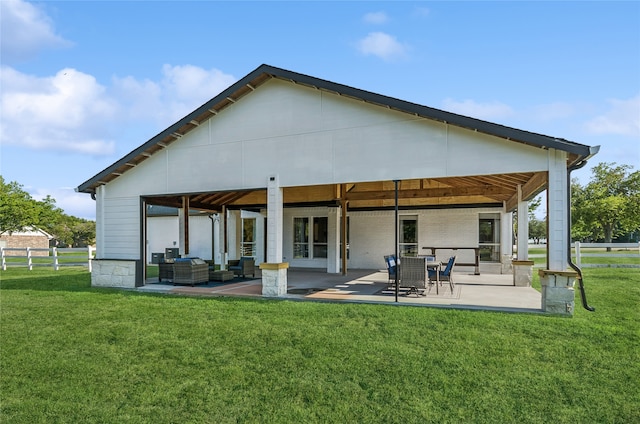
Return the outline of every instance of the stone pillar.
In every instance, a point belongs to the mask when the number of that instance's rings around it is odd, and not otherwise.
[[[327,242],[328,246],[327,259],[327,273],[340,273],[340,228],[340,207],[330,207],[328,210],[328,233]]]
[[[532,279],[532,271],[534,263],[533,261],[525,260],[512,260],[513,270],[513,278],[514,286],[519,287],[531,287]]]
[[[575,280],[578,274],[574,271],[564,271],[544,270],[540,269],[539,273],[542,291],[542,310],[547,313],[565,316],[573,316],[575,305],[575,289],[574,291]]]
[[[284,296],[287,292],[287,275],[288,263],[282,263],[283,247],[283,191],[279,184],[279,179],[277,175],[273,175],[268,177],[267,187],[267,262],[260,265],[262,272],[262,292],[263,296]]]
[[[126,260],[94,259],[92,262],[91,283],[92,287],[106,287],[129,288],[133,288],[144,285],[143,282],[138,282],[136,278],[138,269],[141,265],[141,261],[131,260]]]
[[[258,267],[261,269],[262,279],[262,295],[269,297],[281,297],[287,295],[287,271],[289,264],[287,263],[263,263]]]

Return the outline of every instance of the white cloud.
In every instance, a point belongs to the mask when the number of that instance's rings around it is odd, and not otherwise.
[[[118,132],[118,128],[129,122],[152,127],[149,132],[168,126],[210,99],[234,82],[235,78],[216,69],[207,70],[193,65],[177,66],[165,65],[162,70],[163,78],[159,82],[134,77],[114,78],[112,86],[106,87],[98,83],[94,77],[71,68],[64,69],[49,77],[40,77],[24,74],[8,66],[0,67],[0,84],[3,88],[0,94],[0,143],[21,145],[30,149],[73,152],[95,156],[109,155],[115,152],[116,145],[113,139]]]
[[[443,109],[447,111],[483,120],[494,120],[500,118],[506,118],[514,114],[513,108],[503,103],[497,101],[484,103],[479,103],[473,100],[467,99],[462,101],[458,101],[448,98],[443,101]]]
[[[155,82],[148,79],[138,80],[130,76],[122,78],[114,78],[113,83],[114,94],[121,101],[128,116],[140,119],[152,119],[160,125],[167,126],[209,100],[235,82],[236,78],[217,69],[206,70],[197,66],[189,65],[178,66],[164,65],[162,70],[163,76],[161,81]]]
[[[72,44],[55,33],[52,21],[42,10],[30,3],[19,0],[0,0],[0,48],[2,52],[2,59],[4,63],[25,60],[35,55],[42,49],[64,47]]]
[[[627,100],[613,99],[608,100],[609,106],[609,110],[603,114],[594,118],[585,124],[586,129],[589,133],[602,135],[607,134],[613,135],[640,136],[640,94]]]
[[[388,61],[405,57],[409,49],[408,45],[400,43],[394,36],[381,32],[373,32],[357,42],[357,47],[360,52],[365,55],[371,55],[376,56]]]
[[[40,187],[29,192],[34,199],[41,201],[49,195],[55,199],[56,206],[63,210],[65,214],[81,218],[95,220],[95,201],[90,196],[85,193],[76,193],[73,188],[69,187],[47,188]]]
[[[561,119],[564,120],[573,117],[578,112],[581,107],[578,105],[565,102],[556,102],[534,107],[532,115],[534,117],[539,121],[548,122]]]
[[[383,24],[387,22],[388,20],[388,16],[383,12],[371,12],[364,15],[363,19],[366,23],[373,24]]]
[[[105,138],[107,124],[115,113],[116,105],[105,93],[105,88],[96,82],[94,77],[71,68],[67,68],[50,77],[38,77],[24,74],[10,67],[4,66],[0,68],[0,84],[3,88],[0,98],[0,106],[2,113],[0,120],[0,142],[4,144],[16,144],[36,149],[78,152],[93,155],[111,154],[114,150],[114,142]]]
[[[414,10],[414,16],[421,17],[427,17],[430,13],[430,9],[429,9],[425,7],[416,7]]]

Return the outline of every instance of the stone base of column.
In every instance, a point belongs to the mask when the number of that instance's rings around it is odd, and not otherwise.
[[[575,289],[574,291],[575,280],[578,275],[575,271],[562,271],[544,270],[540,269],[539,273],[542,290],[542,310],[547,313],[565,316],[573,316],[575,304]]]
[[[503,256],[502,254],[501,267],[501,274],[508,274],[512,272],[512,255],[508,254],[504,254]]]
[[[533,261],[525,260],[512,260],[513,270],[513,278],[514,286],[519,287],[531,287],[532,281],[532,270],[534,263]]]
[[[134,288],[144,285],[142,281],[138,282],[137,279],[138,270],[142,261],[131,260],[105,259],[94,259],[92,264],[91,281],[91,287],[98,287]]]
[[[262,277],[262,295],[266,297],[284,297],[287,293],[287,270],[290,264],[286,263],[263,263],[258,267],[261,269]]]

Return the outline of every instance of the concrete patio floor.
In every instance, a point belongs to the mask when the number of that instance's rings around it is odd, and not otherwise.
[[[541,313],[541,292],[529,287],[514,287],[512,275],[489,274],[477,275],[463,270],[452,273],[455,286],[452,293],[448,283],[443,283],[436,294],[435,287],[431,287],[425,295],[407,294],[405,289],[400,292],[397,304],[403,305],[529,313]],[[346,276],[339,274],[327,274],[324,270],[288,269],[288,293],[283,299],[319,301],[376,303],[383,304],[396,304],[395,289],[387,290],[388,282],[387,272],[380,270],[349,270]],[[222,284],[212,282],[195,286],[175,286],[168,282],[158,283],[157,279],[149,279],[145,286],[137,288],[138,291],[200,296],[246,296],[261,297],[261,277],[258,269],[254,280]]]

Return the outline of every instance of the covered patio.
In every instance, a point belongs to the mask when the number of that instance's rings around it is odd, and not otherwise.
[[[405,290],[400,290],[397,303],[393,287],[389,288],[387,270],[350,270],[346,275],[328,274],[322,269],[289,269],[287,294],[280,298],[294,300],[344,302],[356,302],[393,305],[424,306],[458,309],[489,310],[505,312],[534,313],[542,313],[541,304],[541,293],[532,287],[515,287],[511,275],[490,274],[476,275],[466,270],[457,271],[453,273],[455,283],[453,293],[446,282],[437,291],[432,287],[423,295],[410,294]],[[193,287],[187,286],[176,286],[167,282],[160,283],[155,279],[148,279],[145,285],[136,289],[137,291],[192,296],[235,296],[262,297],[262,280],[260,275],[256,274],[255,279],[221,284],[213,283]]]
[[[222,267],[246,254],[246,243],[261,272],[256,282],[263,296],[289,298],[293,296],[324,300],[346,297],[358,301],[389,298],[376,285],[386,285],[383,258],[393,252],[397,257],[423,255],[435,247],[441,263],[459,251],[457,262],[472,263],[459,249],[475,249],[476,271],[490,279],[482,285],[470,275],[459,275],[460,296],[453,292],[450,299],[406,298],[406,302],[493,307],[488,299],[511,297],[491,293],[505,287],[497,281],[512,280],[511,266],[519,267],[526,284],[532,266],[526,255],[528,202],[546,189],[548,244],[546,270],[541,279],[542,291],[532,309],[569,315],[573,314],[576,268],[570,265],[570,172],[586,164],[599,148],[435,109],[264,64],[76,188],[96,199],[97,258],[92,273],[92,286],[146,289],[145,266],[155,251],[149,249],[152,230],[147,214],[148,204],[178,208],[174,234],[166,243],[179,250],[180,256],[207,259]],[[518,256],[513,263],[513,212],[518,213]],[[297,278],[301,267],[310,273],[319,268],[318,278]],[[197,226],[190,212],[200,211],[206,225]],[[472,295],[475,287],[483,287],[482,302]],[[250,212],[252,225],[245,227],[243,212]],[[245,241],[245,228],[251,228],[253,237]],[[251,292],[251,284],[232,289]],[[505,305],[498,303],[496,307],[522,307],[516,303]],[[182,287],[174,290],[208,290]],[[496,274],[484,273],[489,265]]]

